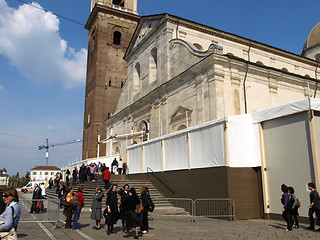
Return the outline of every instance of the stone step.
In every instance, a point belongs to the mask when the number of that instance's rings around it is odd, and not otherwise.
[[[128,180],[126,175],[117,176],[112,174],[110,182],[111,184],[116,183],[120,189],[124,184],[129,184],[130,187],[134,187],[140,196],[140,190],[139,190],[141,186],[147,186],[149,190],[152,199],[155,205],[155,211],[157,214],[174,215],[190,215],[190,213],[186,212],[183,208],[175,207],[169,201],[165,199],[162,193],[158,191],[150,181],[146,180]],[[101,177],[97,177],[99,178],[95,181],[87,181],[78,185],[73,187],[75,193],[77,190],[78,186],[82,186],[85,188],[84,192],[85,204],[85,208],[90,208],[93,197],[96,187],[100,187],[104,189],[104,184]],[[47,196],[51,198],[57,199],[56,188],[47,190]],[[104,192],[106,193],[105,189]]]

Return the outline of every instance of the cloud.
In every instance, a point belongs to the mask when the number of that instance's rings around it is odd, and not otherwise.
[[[46,82],[59,81],[67,88],[83,85],[85,83],[86,73],[87,50],[83,49],[76,51],[72,48],[68,47],[68,43],[60,37],[59,30],[59,19],[51,13],[42,11],[26,4],[22,5],[17,9],[10,8],[7,4],[5,0],[0,0],[0,54],[9,58],[11,64],[18,69],[21,74],[32,81],[40,83]],[[37,3],[32,3],[39,8],[42,7]]]

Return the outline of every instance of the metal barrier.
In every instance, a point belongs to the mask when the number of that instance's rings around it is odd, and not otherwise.
[[[21,208],[22,213],[21,214],[20,221],[18,222],[35,222],[42,223],[46,222],[46,223],[50,222],[55,223],[54,227],[52,228],[57,228],[58,226],[59,221],[60,209],[59,200],[57,199],[48,198],[44,199],[33,199],[35,200],[27,199],[21,199],[19,200],[19,204]],[[35,212],[31,214],[31,208],[33,203],[35,204],[37,208]],[[41,206],[43,203],[43,209]],[[39,207],[40,204],[40,209]]]
[[[154,213],[158,215],[169,216],[190,216],[193,221],[193,217],[194,207],[193,200],[188,198],[156,198],[158,199],[154,199],[156,208]]]
[[[219,217],[232,218],[236,221],[235,214],[235,202],[233,199],[227,198],[222,198],[218,199],[208,198],[207,199],[203,198],[204,199],[196,199],[194,202],[194,217]]]
[[[206,198],[193,200],[188,198],[159,198],[154,200],[156,206],[154,214],[166,216],[182,216],[186,217],[190,216],[194,223],[196,217],[203,217],[226,218],[231,218],[236,220],[235,213],[235,200],[228,198],[218,198],[220,199]]]

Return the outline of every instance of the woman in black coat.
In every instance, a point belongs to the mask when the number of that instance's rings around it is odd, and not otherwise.
[[[141,196],[140,198],[142,203],[143,209],[141,215],[142,224],[141,229],[142,233],[147,233],[149,228],[148,227],[148,213],[149,209],[151,206],[151,202],[148,194],[148,190],[147,187],[142,186],[140,190],[141,190]]]
[[[135,228],[135,239],[138,239],[138,227],[142,225],[141,222],[141,217],[136,212],[135,214],[136,207],[140,202],[140,200],[134,188],[130,188],[130,190],[129,195],[124,198],[122,208],[123,206],[125,221],[126,219],[126,233],[125,237],[129,237],[129,234],[130,228]]]
[[[130,188],[128,184],[125,184],[122,189],[119,190],[118,193],[120,196],[121,198],[120,205],[119,209],[120,207],[119,217],[122,221],[122,230],[125,231],[125,218],[124,214],[125,214],[123,207],[123,202],[126,197],[129,196],[130,190]]]
[[[113,228],[117,221],[119,216],[118,206],[117,191],[117,184],[113,184],[111,188],[108,192],[107,194],[106,205],[107,206],[106,211],[106,223],[108,226],[107,235],[110,235],[110,233],[114,233],[114,232]]]

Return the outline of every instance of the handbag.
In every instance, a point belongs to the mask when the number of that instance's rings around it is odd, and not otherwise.
[[[17,234],[15,228],[12,228],[10,231],[6,232],[0,232],[0,239],[3,240],[16,240],[18,239]],[[0,226],[4,224],[4,221],[1,221],[0,224]]]
[[[67,207],[71,207],[71,203],[70,203],[65,200],[64,199],[61,203],[62,206]]]
[[[140,204],[136,205],[135,213],[140,214],[141,214],[144,208],[141,202]]]

